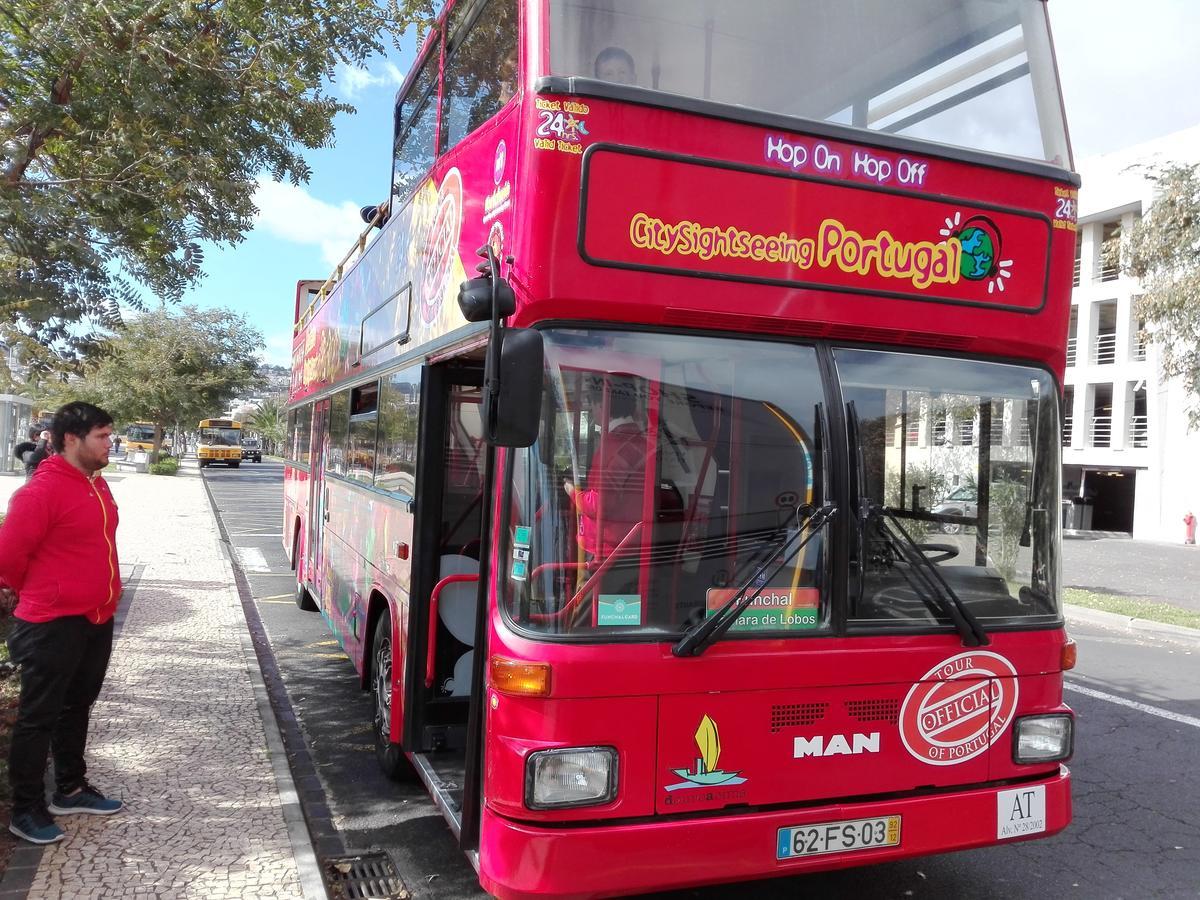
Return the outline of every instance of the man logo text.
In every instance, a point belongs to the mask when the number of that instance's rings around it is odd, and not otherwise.
[[[828,737],[818,736],[810,738],[798,737],[794,739],[794,758],[858,754],[879,752],[880,732],[874,732],[869,734],[854,733],[849,739],[844,735],[839,734]]]

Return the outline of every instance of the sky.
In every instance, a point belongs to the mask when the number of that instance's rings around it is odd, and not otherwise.
[[[309,182],[298,187],[263,181],[255,195],[259,212],[254,229],[238,246],[206,248],[205,277],[183,300],[203,307],[226,306],[242,313],[264,334],[266,362],[289,366],[295,283],[300,278],[325,278],[362,230],[358,207],[385,199],[389,188],[392,105],[396,91],[416,54],[411,36],[386,57],[374,58],[362,69],[339,68],[332,92],[357,108],[357,114],[337,116],[335,147],[306,153],[314,174]],[[1200,123],[1200,54],[1195,47],[1200,32],[1200,2],[1193,0],[1049,0],[1049,8],[1075,163]]]

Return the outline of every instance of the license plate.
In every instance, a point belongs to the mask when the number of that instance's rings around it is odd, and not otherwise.
[[[897,846],[900,842],[901,816],[894,815],[886,817],[821,823],[780,829],[777,835],[777,858],[782,860],[808,856]]]

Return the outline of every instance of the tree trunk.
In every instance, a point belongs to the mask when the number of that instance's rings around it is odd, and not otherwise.
[[[156,423],[155,426],[153,447],[148,461],[151,465],[159,460],[163,439],[163,429],[161,425]]]

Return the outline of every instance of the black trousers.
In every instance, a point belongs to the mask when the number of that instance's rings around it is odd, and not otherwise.
[[[103,684],[112,648],[113,622],[96,625],[79,615],[38,623],[15,620],[7,641],[12,661],[21,666],[21,684],[18,716],[12,734],[9,765],[13,815],[45,806],[45,770],[49,751],[53,751],[57,789],[66,794],[83,784],[86,772],[84,757],[91,709]]]

